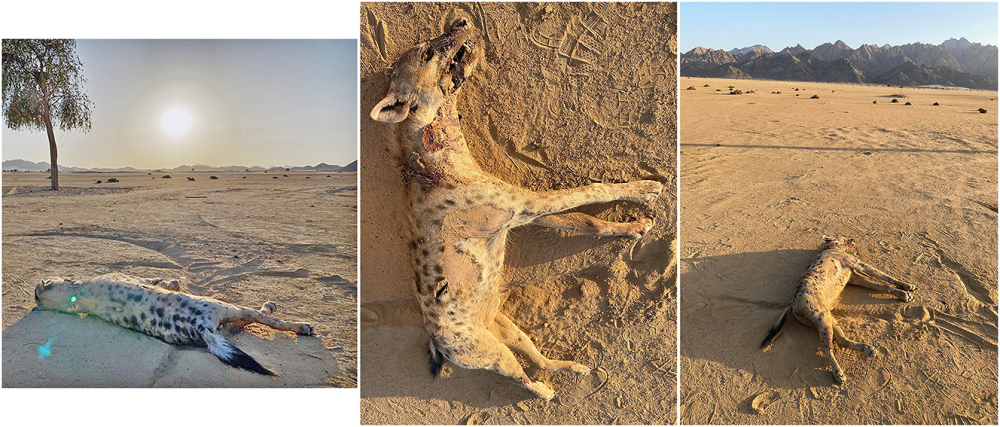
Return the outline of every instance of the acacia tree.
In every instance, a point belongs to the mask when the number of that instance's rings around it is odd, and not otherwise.
[[[93,104],[82,89],[87,80],[82,76],[82,63],[76,53],[76,42],[71,39],[3,39],[2,44],[2,114],[7,126],[13,130],[46,130],[50,151],[51,189],[58,190],[58,174],[57,151],[53,122],[63,131],[80,129],[87,133],[91,127],[91,111]]]

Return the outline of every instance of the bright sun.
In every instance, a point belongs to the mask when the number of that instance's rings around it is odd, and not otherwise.
[[[161,123],[165,132],[171,136],[180,136],[187,132],[191,126],[192,122],[191,116],[182,108],[173,108],[166,112],[161,120]]]

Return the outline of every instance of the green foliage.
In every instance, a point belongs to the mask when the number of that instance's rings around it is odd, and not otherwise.
[[[65,132],[74,129],[89,131],[91,126],[91,111],[93,104],[82,89],[87,80],[82,76],[82,63],[75,52],[76,42],[70,39],[3,39],[2,44],[2,114],[7,126],[13,130],[45,130],[45,119]]]

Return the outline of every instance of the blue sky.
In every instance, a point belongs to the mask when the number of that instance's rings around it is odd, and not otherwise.
[[[897,45],[917,42],[939,44],[948,39],[965,37],[972,42],[997,45],[998,31],[998,3],[720,3],[697,3],[681,2],[679,12],[679,40],[681,52],[686,52],[697,46],[728,50],[762,43],[776,51],[799,44],[809,50],[823,43],[841,40],[854,49],[863,44]]]
[[[183,164],[238,165],[253,166],[314,165],[321,162],[344,165],[357,159],[357,40],[77,40],[77,52],[82,62],[87,94],[94,105],[90,133],[56,131],[60,165],[83,167],[108,167],[171,168]],[[48,144],[44,132],[13,131],[2,126],[2,159],[20,158],[33,161],[49,161]],[[181,135],[171,135],[164,118],[170,110],[182,110],[190,119],[190,127]]]

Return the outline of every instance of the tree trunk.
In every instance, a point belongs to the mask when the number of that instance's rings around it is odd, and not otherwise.
[[[45,124],[48,138],[50,151],[51,190],[59,190],[58,180],[57,149],[56,142],[52,125],[51,120],[48,114],[43,114],[43,120]]]

